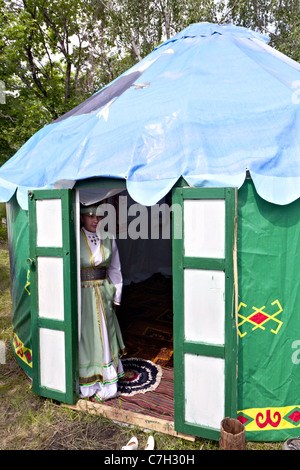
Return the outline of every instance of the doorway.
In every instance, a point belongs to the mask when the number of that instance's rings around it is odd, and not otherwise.
[[[142,358],[163,366],[173,367],[173,313],[172,290],[172,278],[164,276],[160,273],[156,273],[144,281],[137,283],[132,283],[123,287],[123,300],[120,308],[118,317],[126,346],[128,356]]]
[[[110,231],[115,230],[116,237],[122,269],[123,279],[123,289],[121,306],[116,311],[127,352],[125,358],[137,358],[152,362],[160,368],[162,377],[157,389],[149,392],[132,396],[122,396],[107,401],[104,408],[119,409],[154,418],[167,420],[173,423],[174,419],[173,326],[172,271],[172,234],[170,206],[171,195],[167,195],[158,205],[161,210],[153,216],[150,209],[135,203],[124,189],[110,188],[106,190],[96,188],[86,191],[84,187],[79,193],[79,201],[86,204],[99,203],[103,208],[103,227]],[[115,224],[110,220],[108,212],[112,210],[116,220]],[[126,212],[128,218],[123,218]]]

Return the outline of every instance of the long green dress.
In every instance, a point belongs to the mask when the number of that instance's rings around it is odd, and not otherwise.
[[[118,379],[124,375],[122,364],[120,358],[125,351],[125,347],[113,304],[119,304],[121,300],[122,286],[122,278],[118,250],[114,239],[101,237],[97,234],[82,228],[81,233],[80,253],[81,269],[88,269],[95,266],[107,269],[107,276],[104,280],[81,281],[81,311],[79,359],[79,373],[80,391],[81,397],[87,397],[94,396],[99,399],[108,399],[116,396]]]

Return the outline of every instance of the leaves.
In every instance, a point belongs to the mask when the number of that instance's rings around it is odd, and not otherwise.
[[[148,54],[159,44],[192,23],[204,21],[222,23],[229,22],[270,34],[270,44],[296,60],[300,61],[300,0],[89,0],[0,0],[0,59],[1,63],[0,78],[6,89],[6,104],[0,104],[0,164],[12,155],[35,132],[75,106],[118,76]]]

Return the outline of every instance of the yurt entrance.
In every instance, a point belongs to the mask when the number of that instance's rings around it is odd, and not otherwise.
[[[235,298],[236,192],[233,188],[208,189],[177,187],[162,203],[172,211],[167,211],[172,237],[147,237],[134,201],[130,201],[123,181],[96,180],[78,183],[72,190],[62,189],[33,191],[29,196],[30,246],[32,309],[32,345],[34,361],[33,370],[33,387],[37,394],[78,406],[78,367],[78,313],[80,309],[80,272],[78,246],[80,202],[90,203],[102,200],[116,208],[116,214],[125,208],[116,207],[116,199],[127,207],[127,231],[134,237],[125,237],[119,216],[117,226],[118,242],[125,284],[119,320],[131,356],[143,358],[171,370],[174,383],[172,402],[173,416],[166,427],[185,434],[218,439],[220,423],[224,416],[236,416],[236,363]],[[151,224],[147,226],[148,234],[154,233]],[[160,217],[158,225],[163,225]]]
[[[116,413],[120,411],[135,424],[151,417],[152,423],[163,425],[169,429],[173,427],[174,417],[173,327],[172,286],[172,215],[171,210],[172,194],[168,195],[154,207],[147,207],[137,203],[131,198],[123,182],[117,182],[111,186],[112,182],[103,180],[96,182],[81,182],[76,185],[81,206],[98,205],[97,213],[102,216],[102,228],[116,236],[123,278],[123,288],[121,305],[115,309],[126,348],[126,355],[121,359],[126,373],[126,380],[119,381],[120,397],[107,400],[103,406],[97,408],[99,413],[105,412],[107,417],[116,417]],[[137,418],[139,414],[144,418]]]

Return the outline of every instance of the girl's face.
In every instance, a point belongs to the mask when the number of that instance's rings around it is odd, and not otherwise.
[[[102,217],[98,216],[94,213],[89,213],[85,214],[81,214],[81,221],[85,229],[91,232],[96,232],[97,226],[100,221],[101,221]]]

